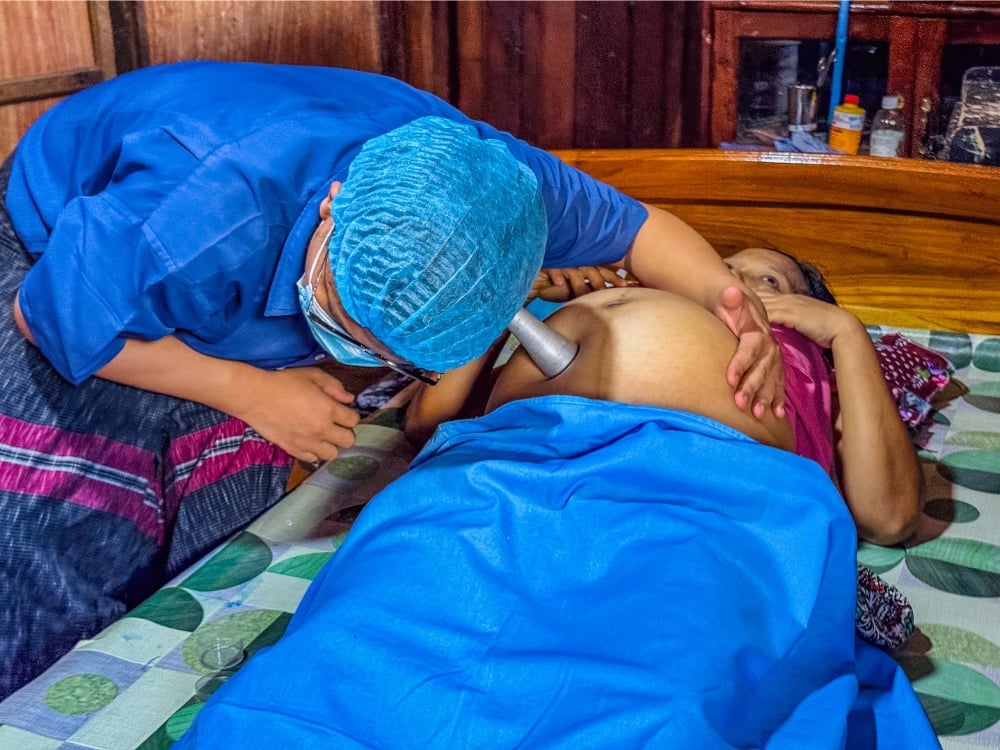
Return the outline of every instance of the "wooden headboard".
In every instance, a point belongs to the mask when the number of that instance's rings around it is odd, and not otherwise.
[[[771,246],[816,264],[823,271],[839,302],[867,323],[942,330],[1000,334],[1000,168],[905,159],[791,153],[680,149],[654,150],[557,150],[558,157],[644,202],[671,211],[699,230],[724,256],[748,246]]]

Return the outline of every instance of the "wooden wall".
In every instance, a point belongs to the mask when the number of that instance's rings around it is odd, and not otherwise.
[[[447,4],[440,2],[380,2],[376,0],[319,1],[281,0],[266,2],[259,0],[147,0],[141,4],[149,64],[191,59],[245,60],[343,67],[393,74],[440,95],[447,95]]]
[[[684,23],[689,4],[674,2],[462,2],[457,4],[457,87],[455,103],[470,116],[482,119],[545,148],[561,148],[571,142],[576,148],[664,146],[681,146],[685,92],[682,88],[685,47]]]
[[[92,6],[85,0],[66,0],[62,2],[0,2],[0,160],[9,153],[21,133],[39,116],[62,96],[114,74],[115,69],[108,12],[105,6]]]
[[[435,93],[475,116],[545,148],[632,147],[678,146],[683,144],[685,118],[698,107],[683,87],[688,2],[556,2],[485,0],[408,2],[404,0],[112,0],[41,0],[34,2],[0,2],[0,157],[8,153],[28,124],[57,99],[51,94],[28,102],[10,97],[41,73],[87,69],[93,72],[80,86],[135,67],[186,59],[248,60],[348,67],[393,75]]]

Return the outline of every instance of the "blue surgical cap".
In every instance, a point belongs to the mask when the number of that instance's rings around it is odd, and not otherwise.
[[[367,142],[354,160],[342,188],[331,206],[336,226],[328,249],[335,283],[346,313],[398,356],[426,369],[441,372],[463,365],[484,353],[522,306],[542,263],[547,235],[546,215],[536,178],[499,140],[481,138],[473,126],[438,117],[423,117]]]

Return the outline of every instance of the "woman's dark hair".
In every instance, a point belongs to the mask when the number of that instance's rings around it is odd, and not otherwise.
[[[808,262],[802,261],[788,253],[775,248],[771,249],[795,262],[805,279],[807,287],[807,295],[811,297],[834,305],[838,304],[834,296],[828,287],[824,276],[816,266]]]

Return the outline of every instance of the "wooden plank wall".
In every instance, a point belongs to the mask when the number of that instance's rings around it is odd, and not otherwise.
[[[457,4],[457,105],[469,115],[484,120],[545,148],[560,148],[571,142],[578,148],[680,146],[685,102],[683,65],[686,53],[684,27],[689,4],[673,2],[587,2],[461,2]]]
[[[18,136],[39,116],[62,96],[98,81],[114,70],[113,60],[99,52],[101,43],[109,40],[106,11],[92,15],[87,0],[66,0],[62,2],[0,2],[0,160],[10,152]]]
[[[43,73],[87,68],[98,73],[86,83],[140,66],[189,59],[247,60],[347,67],[390,74],[442,96],[469,113],[545,148],[664,147],[681,146],[686,111],[699,109],[683,88],[686,37],[683,26],[691,14],[688,2],[565,2],[482,0],[411,2],[403,0],[106,0],[39,0],[35,2],[0,2],[0,158],[10,151],[25,128],[57,99],[4,104],[4,84]],[[95,37],[93,18],[111,18],[114,32]]]
[[[217,0],[198,2],[171,0],[147,0],[142,3],[149,64],[191,59],[279,62],[304,65],[329,65],[383,73],[390,72],[420,87],[445,95],[435,66],[446,69],[448,58],[435,55],[434,34],[436,24],[445,30],[444,3],[406,3],[371,0],[301,1]],[[440,50],[447,53],[447,36]]]

